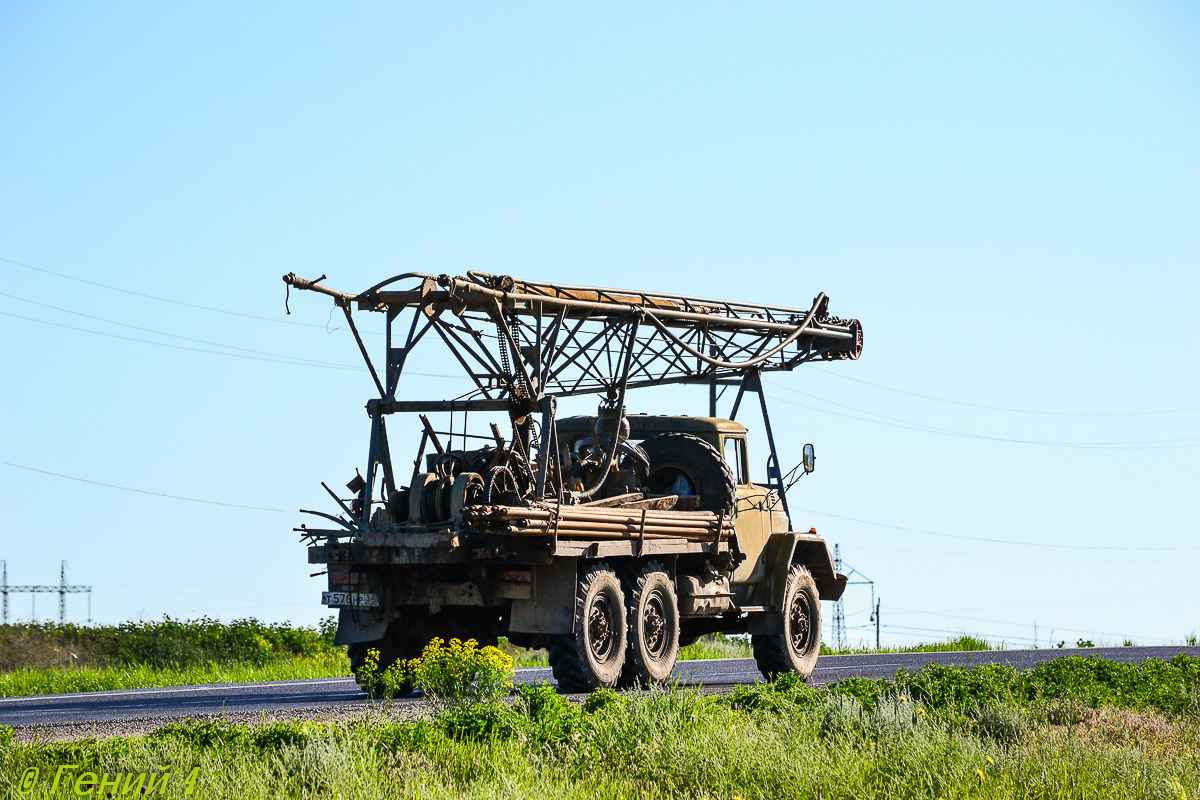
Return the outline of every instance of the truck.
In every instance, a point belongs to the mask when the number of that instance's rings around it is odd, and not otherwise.
[[[823,293],[806,310],[671,294],[562,285],[469,271],[465,276],[404,273],[352,295],[288,273],[287,287],[329,295],[345,317],[377,392],[365,405],[371,423],[366,466],[346,484],[346,498],[323,484],[334,505],[332,512],[301,509],[323,522],[298,527],[311,564],[323,565],[329,582],[321,603],[338,611],[337,643],[347,645],[352,669],[360,677],[371,650],[379,669],[418,656],[433,636],[546,649],[559,690],[571,692],[662,684],[670,679],[680,647],[713,633],[749,635],[758,667],[767,678],[788,672],[807,680],[815,666],[821,644],[821,600],[838,600],[847,582],[816,529],[794,530],[786,491],[815,467],[815,448],[805,444],[801,461],[785,474],[778,459],[762,376],[813,361],[857,360],[864,338],[859,320],[832,317]],[[419,375],[402,382],[410,354],[425,342],[439,342],[473,385],[457,397],[429,397]],[[629,390],[690,383],[708,388],[708,416],[650,415],[626,411]],[[764,476],[753,480],[747,429],[736,417],[749,397],[757,395],[767,446]],[[383,369],[378,371],[355,321],[354,310],[383,314]],[[410,434],[419,444],[410,470],[389,449],[388,422],[395,414],[411,421]],[[560,400],[598,396],[595,414],[558,415]],[[726,418],[717,414],[728,393],[734,397]]]

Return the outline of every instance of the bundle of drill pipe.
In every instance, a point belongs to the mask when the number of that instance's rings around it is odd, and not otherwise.
[[[707,511],[666,511],[635,508],[568,506],[547,503],[540,507],[506,506],[472,506],[463,509],[463,520],[466,525],[496,533],[542,535],[555,532],[559,537],[598,539],[682,539],[711,542],[719,538],[723,540],[731,537],[734,527],[732,518]]]

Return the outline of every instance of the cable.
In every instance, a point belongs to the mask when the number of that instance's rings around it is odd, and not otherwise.
[[[940,537],[999,544],[1058,549],[1117,551],[1167,551],[1198,550],[1200,546],[1151,547],[1147,546],[1127,547],[1096,545],[1072,545],[1068,544],[1000,539],[939,532],[871,521],[804,508],[799,508],[795,510],[836,519],[877,527]]]
[[[184,583],[173,580],[165,580],[109,572],[82,568],[73,568],[71,572],[102,577],[106,579],[112,578],[135,581],[138,585],[132,588],[149,589],[153,591],[164,591],[168,588],[172,590],[179,589],[196,589],[206,592],[211,592],[214,587],[210,584],[204,585]],[[231,600],[231,596],[240,596],[248,598],[285,599],[292,599],[295,595],[256,592],[239,589],[231,589],[216,596]],[[164,589],[157,589],[147,584],[161,584]],[[128,584],[117,583],[106,581],[113,585],[127,586]],[[182,592],[186,594],[196,594],[193,592]]]
[[[293,360],[287,360],[236,353],[217,351],[153,341],[83,328],[24,316],[8,312],[0,311],[0,316],[8,317],[90,334],[173,349],[204,353],[264,362],[345,370],[356,369],[352,367],[325,367],[319,364],[303,363]]]
[[[8,317],[75,331],[127,341],[180,350],[287,365],[349,371],[363,371],[360,367],[299,359],[291,356],[284,356],[277,358],[211,350],[159,342],[100,331],[0,311],[0,316]],[[417,372],[405,372],[407,376],[461,380],[470,380],[467,376]],[[172,334],[140,328],[139,329],[167,336],[175,336]],[[203,340],[193,340],[186,337],[174,337],[198,342]],[[211,343],[215,346],[231,347],[217,343]],[[123,325],[123,323],[113,322],[112,324]]]
[[[967,634],[976,636],[982,639],[1007,641],[1012,640],[1032,642],[1032,637],[1026,637],[1015,635],[1003,636],[975,631],[940,629],[934,629],[887,624],[881,624],[881,628],[894,631],[903,632],[925,633],[935,633],[953,635]]]
[[[964,616],[890,606],[892,611],[896,611],[947,618],[981,622],[1031,629],[1059,631],[1100,636],[1116,636],[1110,632],[1091,630],[1072,629],[1055,625],[1032,624]],[[1168,641],[1159,638],[1158,641]]]
[[[889,417],[820,398],[815,399],[851,410],[881,418],[880,420],[858,417],[787,400],[773,395],[767,395],[773,400],[789,405],[832,415],[885,426],[949,436],[1030,445],[1086,449],[1171,449],[1187,447],[1200,447],[1200,436],[1175,439],[1122,442],[1063,442],[1007,438],[941,428]],[[805,393],[770,382],[770,385],[800,394]]]
[[[1010,559],[1021,560],[1030,558],[1029,553],[987,553],[921,549],[905,547],[883,547],[859,544],[855,549],[861,551],[887,553],[901,553],[913,555],[934,555],[944,557],[957,557],[976,560],[983,559]],[[1055,555],[1039,554],[1038,559],[1044,561],[1062,561],[1074,563],[1127,564],[1163,566],[1200,566],[1200,562],[1194,561],[1133,559],[1122,556],[1110,558],[1095,558],[1072,554]]]
[[[50,476],[108,488],[164,498],[218,506],[242,509],[280,513],[294,513],[283,509],[237,504],[169,494],[106,483],[40,469],[7,461],[0,461],[0,464],[19,469]]]
[[[31,265],[0,256],[0,261],[31,270],[112,291],[189,308],[268,322],[321,329],[327,329],[325,325],[316,324],[256,315],[181,301],[140,292],[106,284]]]
[[[138,326],[67,309],[5,292],[0,292],[0,296],[68,314],[113,325],[181,340],[281,359],[285,359],[311,365],[358,371],[363,368],[357,366],[317,360],[257,350],[183,336],[162,331]]]
[[[937,402],[982,409],[1035,415],[1092,417],[1097,416],[1135,416],[1177,413],[1200,410],[1200,406],[1144,411],[1116,412],[1064,412],[1024,409],[986,405],[926,395],[874,383],[827,370],[813,367],[815,371],[845,380],[904,395]]]

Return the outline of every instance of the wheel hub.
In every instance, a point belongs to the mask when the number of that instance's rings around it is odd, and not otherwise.
[[[803,595],[799,594],[793,600],[789,612],[790,634],[790,642],[795,653],[805,653],[810,645],[811,631],[811,624],[807,606]]]
[[[648,599],[642,621],[643,637],[647,650],[656,658],[661,657],[667,648],[666,623],[666,616],[663,599],[657,592]]]
[[[588,618],[588,633],[589,645],[597,661],[606,662],[614,653],[616,640],[614,611],[610,598],[605,594],[601,594],[594,599]]]

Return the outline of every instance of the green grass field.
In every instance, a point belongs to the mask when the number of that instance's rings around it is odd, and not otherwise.
[[[684,689],[621,694],[600,690],[579,706],[544,688],[523,688],[514,703],[459,704],[421,721],[394,722],[383,713],[342,725],[292,722],[254,726],[199,721],[169,725],[146,737],[62,743],[17,744],[0,728],[0,796],[63,797],[117,780],[135,796],[153,780],[156,797],[316,798],[737,798],[1195,798],[1200,791],[1200,660],[1184,657],[1133,665],[1076,657],[1062,658],[1022,673],[1000,666],[970,668],[933,667],[889,681],[854,680],[815,690],[785,679],[714,696]],[[69,792],[51,793],[54,777],[65,763]],[[18,781],[37,769],[24,794]]]
[[[253,619],[224,623],[206,619],[181,621],[165,618],[159,621],[103,626],[32,624],[0,626],[0,697],[160,686],[342,676],[350,674],[345,648],[333,645],[334,628],[331,620],[316,629],[266,624]]]
[[[7,697],[147,687],[349,676],[350,672],[344,648],[333,644],[335,626],[332,617],[316,629],[264,623],[252,619],[223,623],[208,619],[182,621],[166,618],[162,620],[107,626],[56,625],[51,623],[0,625],[0,697]],[[680,649],[679,660],[752,657],[748,638],[715,634]],[[980,650],[994,649],[990,642],[968,635],[961,635],[944,641],[878,650],[861,646],[838,652],[822,646],[822,654]],[[521,649],[502,641],[502,649],[513,657],[516,667],[547,666],[546,651]]]
[[[332,644],[335,628],[332,617],[316,629],[263,623],[253,619],[223,623],[207,619],[182,621],[166,618],[162,620],[107,626],[56,625],[49,623],[0,625],[0,697],[166,686],[348,676],[350,672],[344,648]],[[717,635],[706,637],[680,650],[680,660],[751,657],[752,651],[747,638]],[[518,648],[503,641],[502,646],[519,667],[547,665],[546,651]],[[987,642],[963,636],[945,642],[904,648],[908,650],[991,649]],[[874,652],[862,648],[847,652]]]

